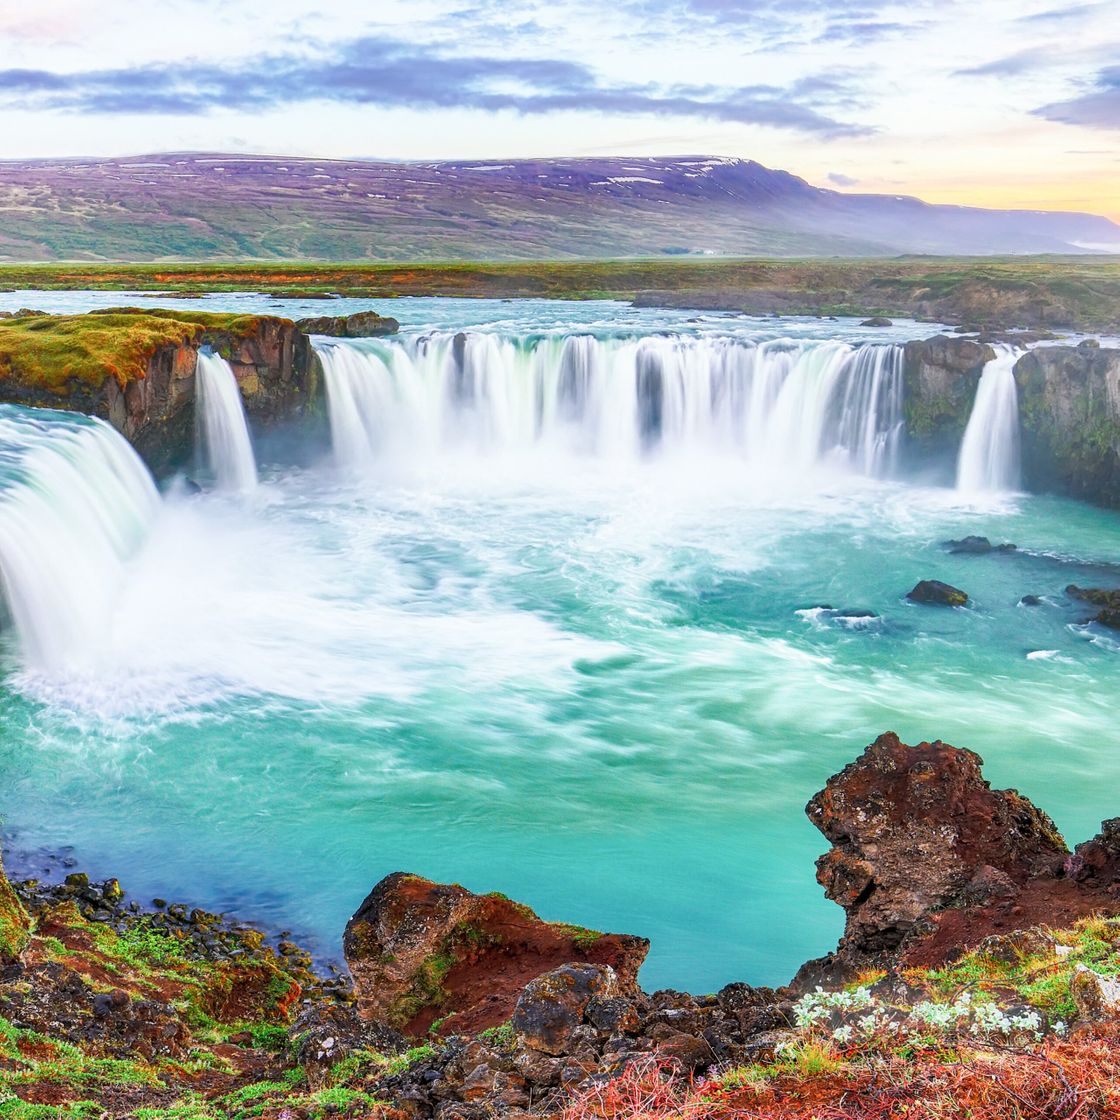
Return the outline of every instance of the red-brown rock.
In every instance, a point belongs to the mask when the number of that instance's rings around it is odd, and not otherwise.
[[[1078,845],[1067,867],[1072,878],[1087,885],[1113,890],[1120,889],[1120,817],[1102,822],[1101,832],[1095,838]]]
[[[650,946],[646,939],[627,935],[601,934],[572,926],[545,922],[529,909],[499,894],[476,895],[461,886],[440,884],[412,875],[397,872],[380,881],[347,925],[343,944],[361,1014],[367,1020],[382,1022],[418,1037],[440,1019],[440,1034],[471,1033],[508,1021],[523,990],[531,980],[571,962],[609,966],[617,977],[617,994],[635,992],[637,975]]]
[[[982,761],[976,754],[938,742],[907,746],[891,732],[873,742],[860,758],[831,779],[806,807],[810,819],[834,845],[818,862],[817,877],[829,897],[843,906],[848,916],[840,954],[870,954],[897,949],[934,912],[974,895],[1013,895],[1028,881],[1059,878],[1069,851],[1051,818],[1015,791],[994,791],[981,775]]]

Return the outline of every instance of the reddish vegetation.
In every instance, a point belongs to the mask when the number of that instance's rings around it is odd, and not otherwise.
[[[1013,1050],[979,1051],[951,1061],[931,1056],[914,1061],[886,1058],[867,1064],[845,1064],[833,1072],[815,1073],[798,1071],[760,1074],[746,1085],[735,1085],[734,1079],[686,1082],[672,1077],[672,1070],[664,1063],[653,1061],[632,1064],[618,1079],[584,1089],[563,1109],[559,1120],[967,1120],[1113,1120],[1120,1115],[1120,1028],[1113,1025],[1086,1031],[1065,1042],[1052,1041],[1036,1052]]]

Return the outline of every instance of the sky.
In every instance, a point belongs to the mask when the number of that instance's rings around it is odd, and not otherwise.
[[[1120,219],[1120,0],[908,0],[305,0],[0,0],[0,156],[7,158],[114,155],[193,150],[347,158],[418,159],[604,155],[723,155],[754,159],[838,190],[917,195],[930,201],[1035,209],[1085,210]]]

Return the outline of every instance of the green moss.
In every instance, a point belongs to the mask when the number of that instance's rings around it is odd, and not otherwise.
[[[364,1115],[373,1116],[368,1110],[375,1108],[380,1102],[372,1095],[362,1091],[340,1086],[323,1089],[312,1095],[311,1100],[313,1106],[311,1116],[316,1119],[341,1111],[356,1108],[367,1110]]]
[[[601,932],[577,925],[566,923],[553,923],[554,927],[564,935],[570,938],[575,946],[585,950],[593,946],[605,935]]]
[[[288,1031],[283,1027],[268,1023],[258,1023],[249,1028],[253,1047],[278,1053],[287,1050],[289,1043]]]
[[[145,376],[149,360],[161,347],[186,345],[201,334],[199,326],[149,315],[101,314],[97,315],[46,317],[0,321],[0,382],[65,397],[82,388],[96,390],[112,379],[122,387]]]
[[[511,1023],[508,1021],[500,1025],[483,1030],[478,1037],[497,1049],[512,1049],[515,1042],[515,1033]]]
[[[391,1076],[399,1073],[420,1062],[428,1060],[436,1055],[436,1048],[429,1044],[425,1044],[412,1048],[403,1054],[392,1058],[386,1062],[384,1070],[385,1076]]]
[[[440,951],[425,959],[414,973],[408,991],[396,999],[389,1008],[387,1016],[390,1025],[400,1028],[406,1025],[424,1008],[440,1005],[446,997],[443,982],[456,960],[449,951]]]
[[[57,1106],[29,1103],[14,1097],[6,1098],[0,1094],[0,1116],[5,1120],[98,1120],[105,1115],[102,1105],[91,1101],[76,1101]]]
[[[1120,938],[1120,921],[1090,917],[1079,922],[1071,929],[1053,933],[1054,941],[1070,950],[1062,957],[1048,950],[1029,950],[1012,955],[1012,959],[995,958],[980,949],[967,954],[954,964],[918,975],[917,979],[928,984],[937,998],[948,1001],[965,991],[1009,996],[1027,1003],[1045,1013],[1051,1021],[1072,1019],[1076,1012],[1069,981],[1080,964],[1102,975],[1120,975],[1120,954],[1116,951]]]
[[[7,878],[0,862],[0,963],[17,957],[25,948],[29,939],[31,927],[31,920]]]
[[[0,321],[0,397],[21,400],[21,392],[43,392],[63,399],[81,391],[97,391],[111,379],[122,387],[145,377],[150,360],[162,348],[188,345],[211,339],[230,356],[229,338],[248,338],[259,331],[264,318],[257,316],[166,311],[158,309],[140,311],[124,308],[79,315],[25,317]]]
[[[971,401],[955,398],[946,393],[931,397],[908,396],[904,408],[907,434],[910,438],[923,442],[938,439],[961,436],[966,428],[971,407]]]

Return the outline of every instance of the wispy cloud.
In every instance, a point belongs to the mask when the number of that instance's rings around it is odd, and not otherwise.
[[[559,59],[462,56],[379,37],[338,44],[322,57],[283,55],[262,57],[244,65],[189,64],[172,68],[147,66],[74,72],[21,69],[0,70],[0,100],[36,108],[107,114],[190,114],[222,109],[261,111],[292,103],[322,100],[360,105],[430,109],[510,110],[528,115],[587,110],[626,115],[678,116],[785,128],[827,137],[862,135],[868,129],[830,116],[815,103],[812,91],[772,86],[669,85],[603,82],[585,65]]]
[[[827,175],[828,181],[835,185],[845,188],[853,187],[859,185],[859,180],[842,173],[836,172],[832,172]]]
[[[976,66],[959,69],[954,72],[957,76],[975,77],[980,76],[1014,76],[1053,63],[1053,52],[1041,47],[1034,47],[1010,54]]]
[[[821,35],[815,41],[822,44],[835,43],[870,43],[894,36],[907,34],[915,31],[915,25],[886,20],[859,20],[841,19],[832,21]]]
[[[1019,17],[1018,22],[1024,24],[1061,23],[1066,24],[1083,20],[1101,13],[1106,5],[1102,3],[1086,3],[1060,8],[1050,9],[1026,15]]]
[[[1099,129],[1120,131],[1120,66],[1112,66],[1100,71],[1090,87],[1081,95],[1042,106],[1032,111],[1037,116],[1057,122]]]

